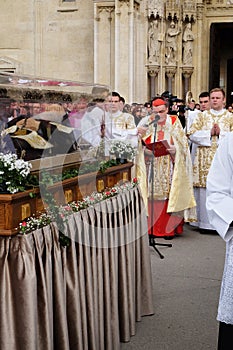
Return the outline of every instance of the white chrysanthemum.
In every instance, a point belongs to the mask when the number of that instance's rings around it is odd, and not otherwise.
[[[8,153],[6,154],[0,153],[0,183],[5,183],[7,186],[7,190],[11,193],[15,193],[19,191],[19,185],[20,187],[23,183],[23,179],[26,179],[30,172],[31,168],[31,163],[30,163],[18,158],[16,154]]]

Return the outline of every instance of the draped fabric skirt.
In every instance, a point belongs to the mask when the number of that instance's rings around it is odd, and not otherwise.
[[[183,217],[175,215],[172,213],[167,213],[168,200],[149,200],[148,203],[148,233],[157,237],[173,237],[177,234],[183,234],[183,227],[184,221]]]
[[[124,191],[116,196],[108,199],[68,216],[66,224],[66,232],[71,239],[69,247],[62,247],[59,242],[59,230],[56,222],[25,235],[18,235],[11,237],[0,237],[0,350],[54,350],[120,350],[120,342],[130,342],[130,337],[136,334],[136,322],[142,320],[144,316],[153,314],[152,280],[148,240],[146,211],[138,188],[136,187],[128,191]]]

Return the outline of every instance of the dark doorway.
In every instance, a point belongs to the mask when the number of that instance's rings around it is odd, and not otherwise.
[[[233,70],[233,58],[227,61],[227,104],[229,105],[233,103]]]
[[[210,29],[210,51],[209,74],[209,89],[221,86],[220,79],[224,79],[224,84],[226,87],[226,91],[227,105],[233,101],[233,97],[230,92],[233,92],[233,77],[232,79],[233,71],[233,23],[212,23]],[[220,75],[225,72],[224,76]]]
[[[220,85],[220,34],[219,25],[217,24],[211,24],[210,33],[210,54],[209,75],[209,90],[210,90],[215,87],[219,87]]]

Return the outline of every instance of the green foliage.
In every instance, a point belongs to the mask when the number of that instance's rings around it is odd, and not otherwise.
[[[101,162],[99,165],[99,170],[102,174],[103,173],[109,168],[113,166],[115,166],[119,164],[116,159],[112,159],[110,160]]]
[[[74,201],[68,204],[61,206],[57,206],[53,197],[50,193],[46,193],[46,202],[49,206],[47,213],[43,213],[38,217],[33,216],[26,219],[22,221],[19,225],[19,232],[22,234],[27,234],[34,230],[46,226],[52,222],[56,221],[59,231],[59,240],[61,245],[65,247],[70,245],[70,238],[64,234],[66,228],[65,224],[71,214],[95,205],[95,204],[107,199],[111,198],[124,191],[129,190],[134,187],[138,185],[138,181],[135,177],[131,182],[127,182],[120,185],[116,185],[111,188],[107,189],[102,193],[97,192],[93,192],[91,195],[87,196],[80,201]],[[43,190],[47,189],[45,184]]]
[[[37,187],[42,184],[44,184],[48,186],[51,186],[60,181],[76,177],[80,175],[82,175],[94,172],[99,172],[103,173],[109,168],[117,165],[121,163],[117,160],[115,159],[111,159],[107,161],[97,162],[95,162],[84,164],[78,169],[72,168],[74,169],[68,169],[64,170],[62,174],[62,178],[60,180],[60,174],[52,174],[51,172],[47,171],[42,171],[40,174],[40,179],[35,175],[30,174],[28,178],[27,183],[28,186]]]
[[[30,229],[30,231],[37,228],[42,227],[52,221],[56,221],[59,231],[59,241],[62,246],[65,247],[70,245],[70,238],[64,234],[66,227],[65,225],[67,218],[61,211],[61,207],[57,206],[54,197],[52,193],[49,189],[49,187],[61,181],[60,174],[53,174],[48,171],[41,171],[39,179],[36,175],[29,174],[27,177],[26,185],[24,186],[18,186],[18,189],[22,191],[25,190],[25,187],[40,187],[40,190],[43,195],[43,201],[47,204],[48,208],[48,216],[42,214],[39,220],[35,218],[29,218],[28,222],[24,221],[20,224],[20,229],[21,233],[27,233]],[[62,181],[68,179],[76,177],[80,175],[95,172],[99,172],[103,173],[110,167],[118,165],[120,163],[115,159],[111,159],[111,160],[99,162],[85,163],[78,169],[67,169],[63,171],[62,176]],[[77,206],[73,206],[79,210],[88,206],[87,202],[84,201]],[[34,198],[36,194],[33,191],[29,193],[30,198]],[[106,195],[109,196],[108,191]],[[114,191],[110,194],[113,195]]]
[[[48,205],[48,209],[50,217],[56,222],[58,227],[59,233],[59,241],[62,246],[65,247],[70,245],[70,238],[64,234],[65,230],[65,221],[63,217],[60,213],[60,208],[56,204],[56,202],[53,195],[49,190],[49,186],[53,185],[53,180],[50,174],[46,172],[42,172],[41,174],[40,185],[40,189],[43,194],[43,198],[44,202]]]

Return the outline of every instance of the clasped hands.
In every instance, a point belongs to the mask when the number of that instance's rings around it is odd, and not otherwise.
[[[212,128],[211,131],[211,136],[219,136],[220,132],[220,128],[218,124],[215,123]]]

